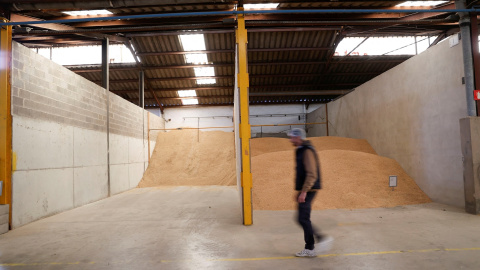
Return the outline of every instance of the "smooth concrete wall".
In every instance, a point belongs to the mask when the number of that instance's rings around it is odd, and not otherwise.
[[[331,136],[339,136],[366,139],[380,155],[395,159],[416,182],[423,191],[436,202],[462,207],[464,206],[463,170],[459,119],[467,117],[465,86],[461,83],[464,72],[461,45],[450,47],[448,41],[441,43],[414,57],[360,86],[354,91],[335,101],[328,103],[329,132]]]
[[[315,110],[309,113],[307,113],[306,118],[306,122],[309,123],[324,123],[326,124],[322,124],[308,125],[306,130],[307,134],[307,137],[313,137],[328,136],[327,121],[327,107],[329,107],[325,104],[322,104]]]
[[[110,127],[111,132],[109,140],[110,145],[110,170],[111,176],[110,181],[111,189],[110,191],[112,195],[128,190],[137,186],[142,177],[144,172],[148,166],[148,112],[137,106],[110,92]],[[159,117],[150,114],[151,120]]]
[[[12,66],[12,146],[16,159],[16,167],[12,177],[12,227],[15,228],[41,218],[108,197],[109,192],[108,177],[108,146],[110,150],[110,193],[114,194],[136,187],[148,163],[148,146],[145,120],[147,112],[113,94],[57,64],[14,42],[12,48],[13,55]],[[110,100],[110,133],[107,140],[107,96]],[[161,126],[163,120],[151,114],[155,126]]]
[[[147,132],[149,132],[147,136],[149,139],[150,144],[148,146],[148,141],[147,144],[147,149],[150,148],[150,151],[147,150],[147,154],[148,152],[151,158],[151,154],[152,155],[155,148],[157,137],[160,132],[162,132],[162,131],[158,129],[165,129],[165,122],[163,118],[164,117],[159,117],[155,114],[150,111],[149,111],[146,119],[147,123],[146,122],[147,127]],[[148,161],[148,156],[146,160]]]
[[[164,109],[165,124],[165,128],[169,129],[184,128],[190,128],[223,127],[230,127],[228,128],[202,129],[202,131],[212,131],[216,130],[218,131],[233,132],[233,106],[213,106],[209,107],[197,107],[175,108],[168,108]]]
[[[286,132],[294,127],[298,127],[305,128],[306,115],[307,113],[312,112],[317,109],[320,105],[311,105],[307,110],[305,106],[301,104],[296,104],[292,105],[254,105],[249,107],[250,118],[249,120],[251,125],[270,125],[272,126],[254,127],[251,128],[252,134],[252,138],[259,137],[266,134],[286,137]],[[233,119],[234,115],[233,110],[233,106],[214,106],[210,107],[173,108],[167,108],[164,115],[166,122],[165,127],[168,129],[185,128],[228,127],[230,128],[212,129],[210,130],[219,130],[228,132],[232,132],[234,124]],[[300,125],[290,125],[282,126],[286,124],[302,124]],[[201,129],[204,131],[210,129]]]
[[[312,105],[307,108],[304,104],[293,104],[291,105],[270,105],[266,106],[260,105],[256,105],[250,106],[250,125],[266,125],[259,127],[252,127],[252,137],[286,137],[286,133],[293,128],[302,128],[306,130],[311,126],[301,125],[307,123],[306,117],[307,113],[315,110],[319,105]],[[275,126],[268,126],[270,125],[277,125]],[[288,125],[293,124],[295,125]]]

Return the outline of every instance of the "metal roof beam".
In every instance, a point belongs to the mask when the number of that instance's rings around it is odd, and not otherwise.
[[[304,74],[249,74],[250,78],[260,78],[293,77],[314,77],[337,76],[374,76],[378,75],[381,71],[379,72],[344,72],[329,74],[306,73]],[[234,75],[229,75],[227,76],[215,76],[193,77],[178,77],[156,78],[148,78],[148,81],[152,82],[161,81],[184,80],[212,79],[234,79]],[[110,83],[118,84],[129,83],[138,83],[138,79],[120,79],[118,80],[110,80]],[[98,84],[102,81],[98,80],[91,81]]]
[[[311,97],[312,96],[322,96],[339,95],[343,95],[348,93],[352,91],[336,90],[331,90],[329,91],[321,91],[313,92],[306,94],[303,92],[283,92],[261,93],[256,93],[254,94],[250,93],[249,97],[264,97],[285,96],[304,96],[301,98],[306,98],[307,96]],[[145,101],[157,101],[157,99],[161,101],[170,100],[196,99],[220,99],[233,98],[233,95],[214,95],[210,96],[206,96],[186,97],[163,97],[155,99],[153,98],[146,98]],[[139,101],[138,98],[130,98],[126,100],[133,102]]]
[[[185,68],[206,67],[233,67],[235,63],[220,63],[216,64],[181,65],[163,66],[144,66],[143,69],[147,70],[170,69],[181,69]],[[370,60],[367,58],[360,60],[351,60],[333,61],[334,64],[354,64],[377,63],[401,63],[412,56],[407,57],[402,57],[406,59],[386,59]],[[265,62],[249,63],[249,66],[276,65],[315,65],[326,64],[328,61],[310,61],[306,62]],[[82,66],[83,67],[65,65],[65,67],[76,73],[91,72],[97,72],[101,71],[100,66],[94,65],[90,68]],[[138,68],[133,66],[110,66],[110,69],[114,71],[134,70]],[[397,58],[401,57],[395,56]]]
[[[156,52],[140,52],[135,55],[139,56],[145,56],[168,55],[180,55],[184,54],[207,53],[235,53],[234,49],[225,49],[223,50],[214,50],[192,51],[178,51]],[[330,50],[330,47],[295,47],[293,48],[250,48],[246,50],[249,52],[266,52],[287,51],[321,51]]]
[[[429,19],[446,13],[440,11],[443,10],[447,10],[456,9],[455,4],[456,3],[452,2],[441,6],[430,8],[430,10],[439,10],[439,12],[437,13],[431,13],[433,12],[425,13],[421,13],[409,14],[404,16],[399,20],[416,20]]]
[[[262,97],[285,96],[313,96],[336,95],[343,95],[348,93],[353,90],[318,90],[316,91],[304,91],[298,92],[294,91],[290,92],[263,92],[249,93],[249,97]],[[206,96],[184,97],[164,97],[158,98],[158,100],[181,99],[190,99],[213,98],[233,98],[233,94],[229,95],[216,95]],[[137,99],[129,99],[132,100],[139,100]],[[152,97],[150,100],[154,100]]]
[[[12,4],[12,10],[19,11],[57,10],[84,10],[116,8],[130,8],[137,7],[160,6],[176,6],[180,4],[190,4],[188,5],[203,4],[195,0],[164,0],[160,1],[156,0],[91,0],[82,1],[62,0],[51,1],[45,0],[28,0],[24,1],[12,0],[3,0],[3,2],[10,3]],[[229,4],[233,5],[238,2],[234,0],[222,0],[220,4],[224,5]],[[206,0],[205,3],[209,3]]]
[[[79,30],[74,27],[66,25],[59,24],[53,23],[48,23],[44,24],[37,24],[33,25],[33,26],[49,30],[60,31],[72,31]],[[114,35],[109,35],[94,33],[75,33],[78,35],[86,37],[93,38],[101,40],[107,37],[109,38],[109,40],[120,42],[125,42],[129,40],[123,37],[119,37]],[[45,21],[40,19],[23,15],[12,13],[10,21],[15,22],[24,22],[41,21]]]
[[[283,100],[268,100],[270,101],[262,100],[250,100],[248,105],[263,105],[261,106],[267,105],[290,104],[307,104],[305,103],[314,104],[321,104],[330,102],[334,98],[333,97],[329,98],[311,98],[307,100],[303,99]],[[224,106],[233,106],[233,99],[232,102],[227,102],[207,103],[195,105],[170,104],[163,104],[163,108],[172,108],[176,107],[189,108],[203,107]],[[146,108],[155,108],[159,106],[153,105],[146,105]]]
[[[289,88],[309,88],[307,87],[315,88],[326,87],[331,88],[324,90],[303,90],[303,92],[318,91],[338,91],[336,90],[330,90],[336,87],[340,87],[345,88],[339,90],[346,91],[343,89],[351,89],[363,83],[364,82],[357,82],[355,83],[328,84],[319,84],[297,85],[264,85],[266,86],[259,85],[249,86],[250,90],[272,88],[276,89]],[[211,87],[205,88],[201,87],[199,88],[195,87],[175,88],[155,88],[149,89],[155,92],[166,92],[186,90],[194,90],[198,91],[211,90],[220,90],[222,89],[233,90],[234,86],[228,86],[226,87]],[[128,89],[116,90],[112,89],[111,91],[118,94],[127,93],[137,93],[139,89]],[[255,93],[253,90],[249,93]]]

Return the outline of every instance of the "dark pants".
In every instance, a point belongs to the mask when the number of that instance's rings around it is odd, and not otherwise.
[[[304,233],[305,249],[313,250],[315,242],[314,236],[320,237],[317,231],[312,225],[310,218],[312,205],[312,202],[317,192],[313,191],[312,192],[308,192],[304,203],[298,203],[298,223],[302,226]]]

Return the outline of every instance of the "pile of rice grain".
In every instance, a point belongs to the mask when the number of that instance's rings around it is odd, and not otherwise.
[[[362,208],[391,207],[401,205],[427,203],[432,201],[419,188],[411,177],[410,178],[395,160],[384,157],[378,156],[366,140],[361,140],[337,137],[317,137],[309,139],[317,150],[321,165],[322,184],[323,188],[318,193],[313,205],[313,209]],[[296,209],[294,185],[294,148],[287,139],[275,138],[261,138],[251,140],[252,150],[252,164],[253,186],[252,193],[253,209],[258,210],[292,210]],[[389,184],[389,175],[397,175],[397,186],[393,191]]]

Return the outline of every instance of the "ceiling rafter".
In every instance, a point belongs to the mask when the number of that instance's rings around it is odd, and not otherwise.
[[[117,80],[110,80],[112,92],[126,99],[138,96],[138,71],[145,71],[145,97],[150,98],[146,104],[163,107],[182,106],[174,90],[195,89],[202,106],[233,104],[234,68],[233,56],[235,43],[235,16],[228,12],[215,14],[206,12],[203,16],[196,16],[204,11],[232,11],[235,3],[242,5],[245,1],[229,0],[219,2],[188,0],[88,0],[84,1],[68,0],[31,0],[21,1],[5,0],[8,12],[24,17],[24,21],[31,21],[30,16],[42,20],[62,20],[62,24],[30,25],[31,29],[14,27],[13,39],[31,48],[59,47],[99,43],[107,35],[111,42],[126,44],[136,57],[136,64],[110,64],[111,76]],[[453,1],[439,7],[396,7],[401,1],[342,1],[320,0],[308,2],[280,0],[279,10],[300,10],[296,12],[246,14],[246,26],[249,36],[248,52],[251,104],[282,104],[327,102],[358,86],[375,76],[410,58],[412,56],[335,56],[336,48],[343,38],[348,36],[371,37],[410,35],[441,36],[434,43],[458,30],[458,21],[453,12],[447,13],[443,10],[456,9]],[[79,10],[94,6],[110,10],[115,14],[95,16],[117,18],[132,15],[149,15],[138,18],[105,21],[73,22],[67,19],[95,18],[86,16],[74,17],[62,15],[61,11],[73,8]],[[186,51],[179,45],[177,36],[186,33],[205,34],[206,51]],[[71,70],[98,84],[100,65],[67,66]],[[207,53],[208,65],[185,64],[181,56],[190,53]],[[191,69],[196,67],[214,67],[217,75],[204,77],[194,76]],[[196,84],[197,79],[217,79],[216,83],[209,85]],[[322,91],[323,96],[330,90],[332,95],[313,98],[315,91]],[[183,17],[156,16],[163,13],[177,13]],[[321,13],[323,9],[344,10],[336,13]],[[315,13],[299,12],[316,9],[320,11]],[[361,9],[373,11],[361,14]],[[196,12],[195,16],[186,16],[191,12]],[[194,87],[181,87],[184,85],[194,85]],[[351,9],[350,13],[344,11]]]
[[[255,85],[249,86],[250,90],[259,89],[273,88],[277,89],[288,88],[297,88],[295,89],[304,88],[317,88],[324,87],[329,89],[327,90],[334,90],[335,87],[343,89],[350,89],[357,86],[361,84],[361,82],[351,82],[347,83],[335,83],[321,84],[323,83],[300,85]],[[158,92],[167,92],[185,90],[208,90],[233,89],[233,86],[227,86],[225,87],[217,87],[213,88],[213,87],[206,89],[193,87],[175,88],[150,88],[151,91]],[[112,89],[111,91],[119,94],[126,93],[137,93],[139,89]],[[317,90],[320,91],[325,91],[323,90]],[[302,91],[307,91],[306,89]]]
[[[218,63],[216,64],[202,64],[182,65],[160,66],[143,66],[143,69],[147,70],[166,69],[182,69],[186,68],[207,67],[233,67],[235,63]],[[285,62],[257,62],[249,63],[249,66],[260,66],[287,65],[320,65],[327,64],[327,61],[289,62]],[[74,72],[78,73],[91,72],[97,72],[101,71],[101,67],[98,65],[90,65],[89,67],[69,66],[64,66]],[[364,59],[371,63],[398,63],[402,62],[410,57],[402,57],[394,56],[394,59],[384,59],[372,60]],[[134,66],[129,66],[111,65],[109,70],[115,71],[119,71],[134,70],[137,68]],[[364,64],[364,61],[360,60],[355,60],[335,61],[332,63],[345,64]]]
[[[78,30],[74,27],[60,24],[52,23],[48,23],[44,24],[35,24],[34,26],[44,29],[56,31],[73,31]],[[96,33],[76,33],[78,35],[90,38],[99,39],[101,40],[107,37],[113,41],[121,42],[125,42],[129,39],[113,35],[100,34]],[[16,22],[42,21],[44,21],[41,19],[13,13],[9,16],[11,16],[10,20]]]

